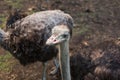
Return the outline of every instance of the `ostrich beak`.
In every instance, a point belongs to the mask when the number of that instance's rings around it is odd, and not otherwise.
[[[56,41],[57,43],[56,37],[52,35],[49,39],[48,37],[48,40],[46,42],[47,45],[55,45]]]
[[[61,42],[62,42],[61,38],[60,40],[58,36],[56,36],[52,35],[46,42],[47,45],[56,45],[60,43]]]

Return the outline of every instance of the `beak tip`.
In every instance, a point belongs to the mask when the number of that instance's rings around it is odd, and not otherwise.
[[[48,45],[49,44],[48,41],[44,44]]]
[[[46,41],[46,45],[51,45],[53,44],[48,41]]]

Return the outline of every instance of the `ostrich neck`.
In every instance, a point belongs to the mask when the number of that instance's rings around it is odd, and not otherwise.
[[[60,63],[60,66],[62,78],[62,80],[71,80],[70,69],[70,63],[69,50],[69,40],[64,42],[63,41],[60,45],[59,50],[60,52],[59,57],[60,61],[59,59]]]

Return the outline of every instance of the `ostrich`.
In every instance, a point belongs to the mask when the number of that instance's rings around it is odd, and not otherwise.
[[[49,45],[55,45],[59,44],[60,45],[59,48],[60,55],[59,53],[60,57],[59,55],[60,66],[62,78],[62,80],[71,80],[70,69],[70,65],[69,50],[69,46],[70,32],[69,27],[66,25],[60,25],[58,26],[59,25],[55,26],[52,30],[52,36],[47,40],[46,44]]]
[[[68,14],[67,14],[60,10],[47,10],[49,11],[45,11],[37,12],[31,15],[25,17],[21,19],[22,18],[17,18],[17,21],[15,21],[9,22],[12,20],[8,20],[7,25],[8,25],[6,31],[0,29],[0,44],[4,49],[9,51],[16,59],[18,59],[21,64],[25,66],[26,65],[37,61],[41,61],[43,64],[43,73],[42,80],[46,80],[46,69],[47,61],[51,60],[52,59],[57,56],[58,51],[56,47],[52,45],[46,45],[46,43],[47,39],[51,36],[51,32],[52,28],[58,25],[66,25],[69,27],[70,31],[70,33],[72,33],[73,21],[72,17]],[[59,29],[60,26],[58,26]]]

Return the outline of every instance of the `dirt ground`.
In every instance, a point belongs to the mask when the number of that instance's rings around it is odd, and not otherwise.
[[[50,0],[22,0],[17,2],[17,0],[1,0],[0,3],[0,19],[3,15],[6,17],[8,12],[10,11],[11,7],[14,8],[19,8],[26,12],[32,13],[38,11],[52,9],[60,9],[68,13],[72,16],[74,20],[75,26],[73,30],[73,35],[70,41],[70,52],[71,56],[79,52],[88,52],[92,51],[88,49],[91,47],[93,48],[98,46],[95,45],[97,45],[104,46],[106,41],[112,41],[116,42],[116,46],[118,44],[120,44],[120,0]],[[25,66],[25,67],[19,64],[19,63],[16,59],[11,56],[11,57],[5,60],[3,60],[4,63],[8,63],[7,67],[10,68],[6,70],[2,70],[5,68],[0,68],[0,80],[41,80],[41,76],[42,66],[40,62],[37,62],[30,65]],[[56,76],[52,76],[48,75],[48,80],[61,80]],[[0,49],[0,52],[1,56],[5,56],[7,52],[2,49]],[[51,60],[50,63],[48,65],[48,73],[49,73],[53,65]],[[4,21],[0,20],[0,24],[4,23],[2,22]],[[0,67],[1,65],[3,63],[0,63]],[[19,5],[16,4],[19,3]],[[90,47],[89,48],[85,48],[88,47]],[[82,50],[81,48],[82,46]]]

